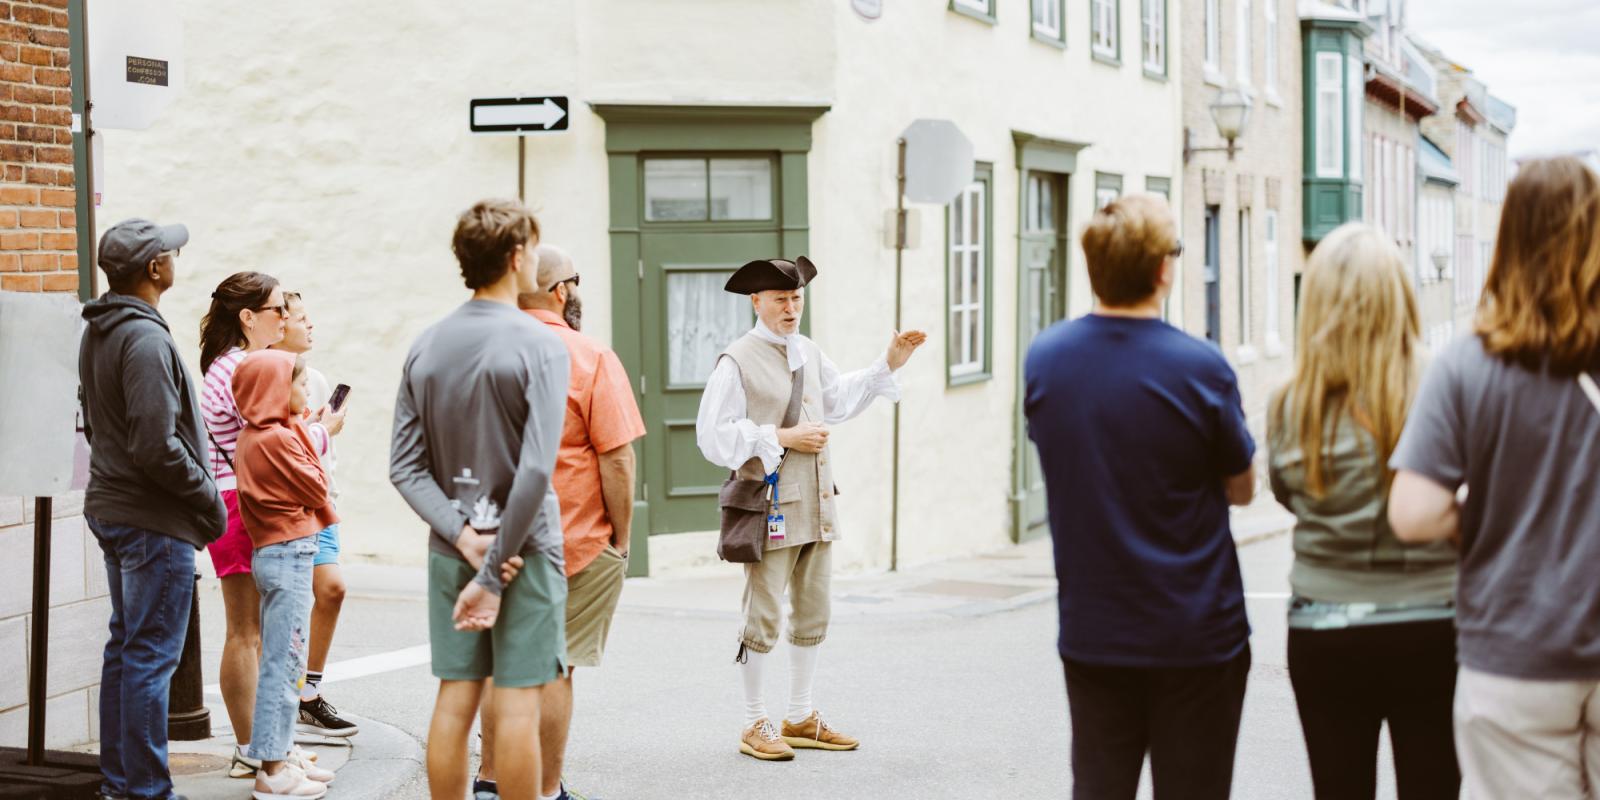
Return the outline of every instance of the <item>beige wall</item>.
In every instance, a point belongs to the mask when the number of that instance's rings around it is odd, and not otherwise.
[[[590,102],[819,104],[832,107],[816,124],[809,165],[812,254],[824,272],[811,294],[814,336],[843,369],[863,366],[884,348],[893,323],[893,252],[882,245],[883,214],[894,205],[894,138],[916,117],[949,117],[974,141],[977,158],[994,164],[993,380],[947,390],[944,379],[944,272],[942,208],[922,208],[923,238],[905,258],[905,325],[927,328],[933,340],[904,374],[902,562],[915,562],[991,547],[1006,542],[1015,389],[1018,184],[1012,130],[1086,143],[1071,188],[1071,226],[1080,227],[1092,202],[1094,170],[1121,173],[1128,190],[1142,189],[1146,175],[1171,178],[1179,201],[1178,81],[1146,79],[1138,65],[1138,3],[1123,3],[1124,66],[1116,68],[1089,60],[1088,0],[1068,0],[1065,51],[1030,39],[1026,7],[1002,2],[998,25],[987,25],[933,4],[893,5],[871,23],[830,0],[784,2],[608,0],[532,4],[500,0],[396,14],[373,0],[330,5],[291,1],[243,17],[213,3],[182,3],[190,81],[187,93],[151,131],[107,133],[102,227],[134,214],[187,223],[194,234],[162,309],[194,368],[198,322],[214,284],[236,270],[261,268],[306,294],[320,349],[311,361],[334,381],[354,385],[350,419],[339,441],[345,551],[349,558],[415,562],[423,555],[423,527],[387,483],[391,403],[404,353],[419,331],[465,298],[447,243],[456,213],[479,197],[516,193],[516,140],[468,135],[467,100],[509,94],[569,94],[575,99],[570,133],[527,140],[527,200],[540,216],[547,240],[568,246],[584,274],[585,330],[606,341],[612,333],[604,123],[588,110]],[[890,408],[881,403],[836,436],[846,540],[838,558],[847,569],[887,564]],[[709,535],[655,536],[651,560],[658,569],[708,559]],[[1089,308],[1081,255],[1071,255],[1073,312]],[[1171,69],[1177,74],[1179,5],[1171,3]]]
[[[1301,202],[1302,188],[1302,114],[1301,43],[1298,11],[1293,0],[1256,0],[1250,21],[1253,107],[1233,161],[1221,152],[1195,153],[1185,171],[1186,193],[1183,208],[1185,248],[1182,288],[1185,299],[1184,328],[1197,337],[1206,335],[1206,289],[1204,278],[1206,205],[1220,207],[1221,341],[1223,351],[1235,367],[1253,431],[1261,434],[1267,397],[1289,374],[1294,343],[1294,277],[1303,266]],[[1237,82],[1237,0],[1221,0],[1221,74],[1205,69],[1205,23],[1199,4],[1185,17],[1183,29],[1184,122],[1198,147],[1222,143],[1208,108],[1225,86]],[[1266,210],[1277,208],[1279,268],[1277,292],[1278,325],[1269,329],[1267,318],[1267,261],[1264,235]],[[1249,209],[1250,338],[1241,340],[1239,210]],[[1276,98],[1267,96],[1263,40],[1267,33],[1263,4],[1273,1],[1278,14]]]

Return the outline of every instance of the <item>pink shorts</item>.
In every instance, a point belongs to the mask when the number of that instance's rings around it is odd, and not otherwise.
[[[207,546],[217,577],[221,578],[237,574],[251,575],[251,563],[254,548],[253,543],[246,532],[239,508],[237,490],[222,490],[220,493],[227,509],[227,524],[225,532],[219,539]]]

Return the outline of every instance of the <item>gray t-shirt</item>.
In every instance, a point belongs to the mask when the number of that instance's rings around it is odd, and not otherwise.
[[[1440,353],[1426,375],[1390,466],[1418,473],[1453,491],[1465,483],[1470,489],[1461,511],[1462,558],[1458,587],[1457,618],[1460,662],[1471,669],[1524,679],[1585,680],[1600,678],[1600,463],[1600,410],[1591,404],[1574,377],[1533,372],[1487,354],[1476,334],[1453,341]]]
[[[391,482],[431,529],[430,550],[462,559],[454,543],[465,523],[482,532],[497,532],[476,580],[496,594],[500,593],[499,564],[513,555],[543,555],[559,569],[563,564],[563,540],[557,496],[551,481],[564,422],[570,359],[565,345],[548,327],[510,305],[474,299],[420,334],[406,359],[396,402],[391,458]]]

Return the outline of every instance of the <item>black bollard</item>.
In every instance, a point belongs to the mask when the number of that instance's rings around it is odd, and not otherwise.
[[[192,599],[187,631],[179,664],[172,679],[169,695],[168,734],[170,740],[187,741],[205,740],[211,736],[209,709],[204,704],[203,676],[201,666],[200,625],[198,587],[200,577],[197,573],[193,578],[196,586]]]

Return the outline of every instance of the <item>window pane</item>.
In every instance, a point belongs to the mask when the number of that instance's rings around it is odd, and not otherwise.
[[[950,204],[949,227],[952,247],[958,247],[965,244],[965,227],[964,223],[965,216],[964,212],[966,193],[962,192]]]
[[[672,385],[703,385],[714,368],[717,356],[733,341],[753,326],[753,311],[747,298],[722,291],[729,274],[724,271],[694,272],[667,272],[667,338],[669,381]]]
[[[969,255],[968,283],[966,299],[968,303],[980,303],[982,298],[982,283],[983,269],[981,252],[974,252]]]
[[[711,218],[715,220],[766,220],[772,218],[773,175],[771,161],[767,159],[711,159],[710,164]]]
[[[707,219],[706,196],[707,187],[706,164],[705,159],[650,159],[645,161],[645,217],[647,221],[697,221]]]
[[[1364,99],[1362,62],[1354,56],[1348,59],[1346,98],[1349,106],[1348,115],[1349,130],[1356,131],[1363,130],[1363,117]],[[1352,141],[1350,149],[1350,171],[1352,175],[1361,173],[1362,168],[1360,147],[1351,136]]]

